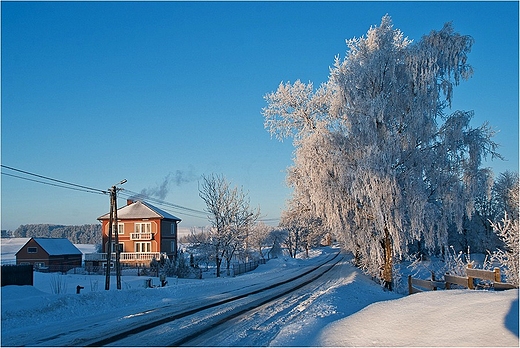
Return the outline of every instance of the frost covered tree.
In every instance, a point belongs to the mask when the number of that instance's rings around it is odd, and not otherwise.
[[[498,156],[495,143],[491,139],[494,133],[487,124],[474,128],[470,127],[473,111],[450,111],[454,87],[472,75],[473,71],[467,60],[473,41],[471,37],[456,33],[449,22],[440,30],[431,32],[416,43],[406,38],[400,30],[394,28],[390,17],[385,15],[379,26],[371,27],[365,36],[347,40],[348,49],[345,58],[336,57],[327,82],[315,89],[312,83],[281,83],[276,91],[266,95],[267,106],[263,110],[266,127],[271,134],[281,139],[292,136],[295,147],[294,165],[289,169],[288,180],[298,198],[303,197],[312,212],[324,222],[331,231],[340,231],[338,238],[347,249],[355,253],[358,264],[371,275],[378,277],[387,288],[392,288],[394,260],[407,254],[408,244],[418,240],[429,250],[446,246],[449,226],[453,225],[461,232],[464,216],[472,216],[474,198],[477,191],[481,160],[487,156]]]
[[[493,187],[492,192],[494,207],[497,214],[497,218],[502,218],[506,214],[512,219],[518,219],[519,211],[518,190],[519,192],[519,174],[516,172],[506,171],[497,178]]]
[[[495,198],[497,205],[503,209],[503,217],[501,221],[491,222],[494,231],[503,242],[504,246],[491,254],[492,259],[499,261],[504,268],[507,282],[511,283],[517,286],[519,285],[519,270],[520,254],[519,227],[520,223],[519,212],[519,178],[518,173],[508,172],[504,172],[497,180],[494,187]]]
[[[265,259],[266,253],[265,249],[270,246],[271,242],[271,235],[274,228],[269,226],[262,222],[258,222],[253,228],[251,232],[248,237],[248,242],[249,248],[257,252],[259,256],[263,259]]]
[[[474,198],[472,205],[474,210],[471,216],[465,216],[462,225],[462,229],[458,231],[455,226],[450,226],[448,233],[448,244],[459,251],[465,251],[470,250],[473,252],[479,252],[484,253],[488,250],[493,249],[500,243],[491,226],[490,221],[495,221],[496,211],[492,196],[493,180],[493,172],[488,169],[483,169],[479,171],[477,179],[478,184],[476,186],[478,190]]]
[[[475,198],[474,205],[474,212],[471,217],[466,217],[463,224],[462,233],[457,233],[454,229],[450,229],[450,236],[449,244],[455,246],[457,250],[466,250],[469,248],[474,252],[484,252],[495,249],[503,244],[496,234],[492,224],[503,223],[503,219],[505,214],[513,219],[518,215],[518,202],[515,203],[514,197],[509,193],[514,192],[518,192],[518,173],[507,171],[501,174],[494,180],[492,171],[482,169],[480,173],[477,186],[479,190]]]
[[[233,187],[224,177],[216,175],[203,176],[199,195],[205,203],[208,216],[212,226],[209,237],[210,242],[213,247],[216,266],[216,276],[220,277],[221,263],[225,258],[228,267],[233,256],[239,249],[243,245],[249,230],[254,224],[260,215],[259,209],[254,209],[250,207],[249,199],[242,189],[243,188]]]
[[[189,235],[185,237],[185,243],[189,245],[187,248],[193,257],[192,261],[194,265],[206,264],[206,270],[214,258],[214,248],[212,244],[212,240],[211,233],[205,232],[203,227],[199,233],[196,228],[192,227]]]
[[[289,207],[282,213],[280,225],[287,232],[284,239],[284,243],[291,257],[295,258],[298,251],[305,250],[307,258],[309,249],[317,245],[322,237],[322,231],[321,227],[322,223],[321,219],[312,213],[311,209],[299,200],[293,198],[289,203]]]
[[[493,228],[499,237],[504,243],[504,247],[497,250],[491,254],[493,260],[497,260],[505,269],[506,280],[507,282],[517,286],[519,285],[519,274],[520,270],[519,268],[520,256],[519,248],[520,250],[519,241],[519,222],[518,217],[514,218],[507,215],[507,212],[501,222],[492,223]]]
[[[270,246],[268,254],[268,258],[278,258],[278,257],[283,255],[283,251],[281,245],[286,235],[286,231],[280,228],[276,228],[271,231],[271,232],[266,242],[268,246]]]

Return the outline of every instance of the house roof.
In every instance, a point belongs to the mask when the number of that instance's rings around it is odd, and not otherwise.
[[[82,252],[76,247],[66,238],[35,238],[33,237],[26,243],[22,247],[17,253],[21,250],[33,239],[45,252],[51,256],[68,255],[82,255]]]
[[[177,221],[181,221],[181,219],[171,214],[148,203],[143,201],[134,201],[134,202],[123,207],[117,210],[117,215],[118,219],[141,219],[158,218],[172,220]],[[98,220],[105,220],[110,218],[110,213],[100,216]]]

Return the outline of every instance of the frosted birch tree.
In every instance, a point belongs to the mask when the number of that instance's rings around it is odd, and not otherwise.
[[[251,250],[256,251],[261,258],[265,260],[266,253],[265,249],[273,244],[270,239],[272,239],[271,235],[274,229],[272,226],[269,226],[262,222],[258,222],[252,229],[251,232],[248,236],[248,245]]]
[[[394,259],[406,255],[408,244],[418,239],[430,250],[446,246],[449,225],[453,223],[460,232],[464,216],[471,216],[476,193],[481,162],[485,156],[498,156],[491,128],[486,124],[474,129],[470,125],[473,111],[450,111],[455,86],[472,75],[473,71],[467,60],[473,41],[471,37],[456,33],[449,22],[439,31],[433,31],[416,43],[406,38],[400,30],[394,28],[390,17],[385,15],[379,26],[371,27],[365,36],[347,40],[348,49],[345,58],[336,57],[327,82],[314,90],[312,83],[281,83],[276,91],[266,95],[267,106],[263,110],[265,125],[269,132],[280,139],[292,137],[295,147],[294,165],[289,169],[288,182],[295,190],[294,196],[307,201],[309,207],[337,236],[347,249],[355,253],[358,264],[370,274],[381,279],[385,287],[392,289]]]
[[[233,256],[244,243],[249,229],[253,226],[260,214],[259,209],[251,209],[248,197],[241,188],[233,187],[223,176],[213,175],[208,176],[203,176],[199,195],[205,203],[208,216],[212,226],[209,237],[209,239],[214,251],[213,253],[216,265],[216,277],[220,276],[221,265],[224,258],[227,262],[227,267],[229,268],[230,261]]]
[[[308,254],[309,248],[316,246],[319,242],[322,236],[320,233],[322,231],[321,227],[322,223],[321,219],[312,213],[311,209],[304,205],[301,200],[292,199],[289,204],[289,208],[284,211],[281,217],[280,226],[287,231],[284,241],[290,256],[295,259],[298,251],[305,250],[307,258]]]

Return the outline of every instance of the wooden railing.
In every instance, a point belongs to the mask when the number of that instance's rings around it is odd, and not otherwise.
[[[158,260],[160,259],[161,252],[151,252],[137,253],[122,252],[120,255],[120,261],[150,261],[154,258]],[[84,261],[103,261],[107,259],[107,253],[92,253],[90,254],[84,254]],[[112,253],[111,260],[115,260],[116,258],[115,253]]]
[[[454,284],[469,289],[477,289],[492,288],[495,290],[504,290],[518,288],[515,285],[501,282],[501,276],[500,269],[496,268],[491,271],[489,270],[473,269],[471,264],[466,267],[466,277],[446,274],[444,276],[444,281],[436,281],[433,272],[431,280],[425,280],[413,278],[408,275],[408,282],[409,294],[412,294],[424,291],[433,290],[437,290],[438,288],[451,289]],[[487,286],[479,284],[475,285],[477,279],[488,281]]]
[[[431,274],[431,280],[425,280],[414,278],[410,276],[408,276],[408,282],[409,294],[411,294],[421,292],[425,290],[437,290],[439,288],[445,288],[445,282],[435,280],[435,276],[433,272]],[[421,288],[424,289],[424,290],[421,290]]]

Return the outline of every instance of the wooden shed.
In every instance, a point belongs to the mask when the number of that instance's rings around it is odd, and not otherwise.
[[[77,248],[66,238],[36,238],[32,237],[16,254],[16,265],[32,265],[36,269],[47,270],[51,272],[65,272],[76,267],[81,267],[82,263],[82,252]]]

